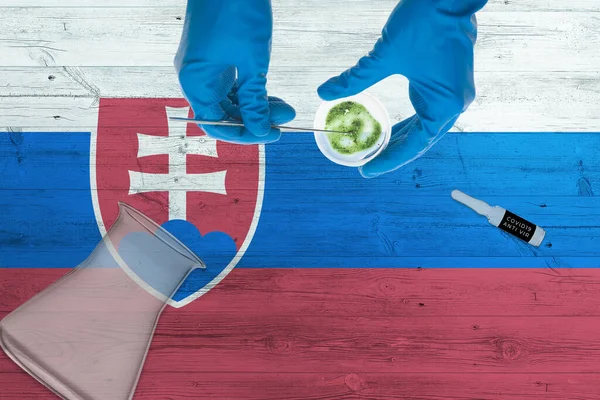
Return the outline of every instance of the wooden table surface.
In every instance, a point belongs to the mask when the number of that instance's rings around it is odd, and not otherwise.
[[[131,202],[160,223],[190,240],[190,246],[209,262],[209,272],[193,276],[160,320],[135,397],[141,399],[597,399],[600,391],[600,344],[597,335],[600,312],[600,151],[600,4],[595,0],[492,0],[478,16],[479,38],[476,50],[477,99],[451,132],[424,157],[397,172],[374,180],[362,180],[356,171],[331,164],[321,156],[309,134],[289,134],[273,145],[243,148],[195,140],[200,131],[180,130],[166,124],[167,106],[187,114],[172,65],[183,21],[185,1],[115,0],[58,1],[0,0],[0,317],[7,314],[86,258],[114,217],[116,199]],[[269,92],[287,100],[299,111],[295,125],[310,125],[319,101],[314,90],[322,81],[354,64],[372,46],[396,0],[274,0],[275,30]],[[538,249],[511,238],[449,198],[455,188],[507,208],[544,227],[549,234]],[[0,359],[0,399],[51,399],[55,396],[2,355]],[[412,114],[404,78],[395,77],[372,89],[398,121]],[[171,173],[207,185],[203,194],[166,180],[159,187],[132,193],[132,172]],[[226,194],[214,194],[220,183],[212,173],[227,169]],[[182,142],[190,145],[184,158],[175,158]],[[204,236],[200,239],[188,230],[192,223]],[[172,140],[153,142],[152,135]],[[192,222],[177,225],[177,218]]]

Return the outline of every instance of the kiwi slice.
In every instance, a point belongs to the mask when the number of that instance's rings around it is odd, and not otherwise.
[[[382,129],[381,125],[369,112],[366,107],[358,103],[350,101],[345,101],[333,107],[328,113],[326,120],[325,129],[343,132],[348,132],[348,134],[340,133],[327,133],[329,142],[334,150],[343,155],[351,155],[368,149],[375,145],[379,139],[382,133]]]

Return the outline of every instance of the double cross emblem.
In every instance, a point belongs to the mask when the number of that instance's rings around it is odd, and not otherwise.
[[[169,121],[169,136],[157,136],[138,133],[138,158],[165,154],[168,155],[168,173],[151,173],[129,170],[130,183],[129,194],[134,194],[152,192],[168,192],[168,198],[169,220],[187,220],[187,192],[206,192],[227,195],[225,183],[227,170],[207,173],[188,173],[187,155],[194,155],[218,158],[217,147],[217,141],[207,136],[197,137],[188,137],[186,133],[187,125],[175,122]],[[172,117],[188,117],[189,107],[174,108],[166,107],[167,118]]]

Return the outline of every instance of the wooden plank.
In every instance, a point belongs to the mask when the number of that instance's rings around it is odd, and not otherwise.
[[[37,132],[41,131],[56,132],[73,131],[88,132],[97,127],[98,115],[98,100],[87,97],[66,97],[0,97],[0,113],[2,113],[2,132],[21,131]]]
[[[276,373],[236,373],[228,374],[204,372],[200,373],[191,372],[186,374],[152,373],[143,373],[134,399],[144,400],[169,399],[175,400],[194,399],[228,399],[232,400],[297,399],[315,400],[330,399],[356,400],[366,398],[376,400],[399,399],[437,399],[460,400],[464,399],[493,400],[499,399],[518,400],[536,399],[561,400],[568,398],[582,400],[596,400],[600,375],[594,374],[476,374],[471,373],[451,374],[426,374],[408,373],[404,374],[360,373],[351,372],[332,374],[306,373],[302,374]],[[22,372],[0,374],[0,395],[17,396],[21,400],[55,400],[55,396]]]
[[[524,270],[508,275],[503,271],[490,269],[476,271],[467,269],[407,271],[338,270],[332,269],[255,271],[238,269],[206,296],[182,309],[167,309],[159,322],[144,370],[145,375],[169,372],[176,379],[192,373],[214,373],[315,374],[427,374],[431,377],[457,373],[498,374],[597,374],[600,345],[597,336],[597,308],[592,299],[598,295],[599,270],[574,270],[563,276],[548,272]],[[31,271],[3,270],[1,282],[9,294],[2,309],[13,308],[60,274],[55,270],[32,275]],[[12,363],[3,356],[0,360],[0,371],[15,372]],[[574,315],[580,309],[586,316]]]
[[[145,8],[130,10],[126,8],[14,8],[7,12],[12,16],[3,22],[4,31],[13,32],[0,46],[3,55],[2,66],[64,65],[69,66],[171,66],[178,42],[183,21],[178,19],[183,11],[181,7],[167,8]],[[515,12],[482,12],[479,17],[480,34],[476,52],[480,71],[562,71],[567,70],[596,71],[600,61],[596,53],[599,44],[595,32],[598,22],[590,13],[567,11],[540,13]],[[363,2],[345,2],[343,7],[328,3],[326,9],[316,0],[301,4],[279,4],[275,10],[275,38],[273,52],[273,64],[298,68],[335,67],[344,69],[353,64],[373,46],[391,10],[390,1],[381,2],[367,13]],[[315,18],[314,8],[323,9],[319,19]],[[352,37],[352,46],[339,46]],[[347,23],[360,16],[360,23]],[[336,18],[328,18],[327,13],[335,13]],[[36,29],[21,29],[22,25]]]
[[[326,217],[317,213],[316,205],[305,205],[288,208],[276,207],[270,203],[264,210],[265,215],[251,247],[246,252],[241,267],[339,267],[403,268],[412,266],[435,267],[452,267],[503,266],[507,268],[528,267],[600,267],[600,229],[591,218],[597,218],[598,204],[588,200],[579,202],[580,207],[573,207],[570,200],[555,198],[548,212],[534,205],[518,208],[521,214],[543,226],[548,233],[543,246],[539,248],[531,247],[488,225],[486,221],[444,198],[429,198],[424,206],[423,198],[412,198],[371,211],[364,211],[364,206],[337,205],[345,211],[341,213],[329,212]],[[45,215],[48,205],[56,203],[43,194],[36,207],[28,207],[30,214],[19,214],[23,207],[7,206],[0,236],[0,242],[4,252],[0,258],[0,267],[24,266],[41,267],[73,266],[85,250],[100,239],[95,219],[87,209],[71,212],[72,202],[53,208],[55,215]],[[59,253],[49,265],[36,265],[30,252],[33,248],[39,259],[52,258],[52,254]],[[508,198],[496,198],[505,204],[518,203]],[[25,198],[9,196],[3,203]],[[279,238],[276,246],[268,249],[275,238]],[[290,212],[299,213],[303,218],[290,216]],[[433,204],[434,211],[428,211],[429,204]],[[591,210],[596,214],[586,215],[586,210]],[[372,223],[379,227],[379,231],[373,229]],[[362,218],[354,216],[362,211]],[[60,265],[61,258],[68,265]]]
[[[182,96],[174,69],[169,67],[5,67],[0,77],[0,86],[7,90],[0,94],[0,109],[4,116],[1,129],[7,127],[50,126],[74,127],[88,125],[93,126],[98,97],[124,97],[177,98]],[[600,92],[600,82],[597,72],[522,72],[508,73],[483,71],[477,73],[477,100],[460,119],[455,130],[474,131],[555,131],[600,131],[600,122],[595,104]],[[314,107],[318,101],[315,97],[316,85],[310,78],[315,72],[287,67],[273,67],[269,86],[270,93],[283,96],[297,108],[296,124],[312,126]],[[407,93],[407,82],[400,78],[392,78],[391,85],[395,90],[386,89],[380,85],[376,90],[378,96],[389,108],[393,120],[398,121],[413,113],[407,97],[399,94]],[[18,112],[19,104],[34,107],[36,112],[26,118],[22,112]],[[322,76],[332,76],[340,71],[334,68],[321,68]],[[54,120],[57,115],[62,118]]]
[[[541,374],[519,375],[481,374],[440,374],[434,375],[410,374],[367,374],[348,372],[339,374],[279,374],[275,375],[241,374],[224,375],[210,374],[204,376],[193,375],[183,381],[167,382],[168,376],[159,377],[150,373],[142,382],[150,383],[150,379],[158,378],[151,388],[159,388],[164,381],[173,392],[166,388],[160,391],[151,389],[139,391],[140,399],[151,399],[155,392],[169,396],[181,393],[181,399],[186,395],[184,390],[175,388],[194,386],[195,398],[283,399],[365,399],[454,399],[475,398],[483,400],[494,399],[536,399],[540,398],[561,400],[565,398],[594,399],[598,389],[598,376],[590,374]]]
[[[54,66],[30,67],[2,67],[3,74],[0,78],[1,97],[107,97],[111,98],[119,97],[180,98],[181,93],[173,67],[58,67]],[[542,103],[550,97],[584,103],[595,98],[600,91],[597,71],[555,71],[542,73],[538,71],[517,71],[510,73],[487,71],[477,71],[478,96],[481,103],[501,102],[537,102]],[[311,74],[315,72],[308,70],[298,70],[293,67],[283,67],[273,66],[269,83],[274,94],[283,87],[296,87],[302,92],[309,90]],[[332,76],[340,71],[335,68],[321,67],[320,71],[326,76]],[[405,85],[404,80],[397,80],[399,84]],[[553,83],[562,88],[558,92]],[[293,75],[294,79],[286,78]],[[563,104],[566,108],[571,105]]]
[[[531,204],[520,205],[529,209],[542,208],[552,197],[565,196],[592,197],[588,212],[593,212],[593,196],[600,181],[600,161],[595,150],[600,146],[600,135],[592,133],[505,133],[450,133],[423,157],[392,175],[376,180],[359,180],[355,170],[337,166],[327,161],[314,146],[314,138],[309,134],[288,134],[275,144],[266,146],[266,156],[270,167],[267,173],[273,189],[287,196],[292,196],[300,186],[310,192],[319,193],[345,203],[344,196],[359,196],[370,205],[375,200],[368,189],[376,190],[389,201],[396,202],[408,196],[448,196],[453,189],[459,188],[476,196],[532,197]],[[7,173],[0,182],[0,190],[89,190],[89,184],[79,175],[88,175],[89,165],[96,165],[95,160],[90,160],[89,133],[61,133],[23,133],[17,132],[0,137],[0,164]],[[110,154],[105,157],[113,165],[125,165],[125,157]],[[309,203],[315,199],[308,197],[294,202]],[[59,181],[49,179],[57,175],[62,176]],[[158,154],[166,153],[167,149],[159,149]],[[121,143],[113,143],[115,151]],[[295,184],[288,184],[291,175]],[[574,216],[582,213],[573,210]],[[284,204],[291,207],[294,203]]]
[[[166,0],[159,2],[151,0],[86,0],[74,2],[67,2],[60,0],[45,0],[43,4],[35,0],[3,0],[0,4],[0,8],[11,8],[15,7],[24,8],[34,7],[39,8],[48,8],[52,7],[73,9],[80,8],[112,7],[141,8],[162,8],[183,7],[185,0]],[[542,11],[546,12],[578,11],[598,12],[598,3],[594,0],[574,0],[567,3],[560,1],[528,0],[489,0],[483,12],[512,11],[529,12],[533,13]],[[373,8],[382,7],[393,7],[398,0],[374,0],[370,2]],[[273,6],[284,10],[289,8],[289,0],[280,0]],[[362,2],[364,0],[344,0],[343,5]],[[329,2],[338,5],[341,0],[334,0]]]
[[[167,314],[155,334],[145,371],[161,372],[167,364],[170,371],[184,373],[189,371],[224,372],[326,372],[337,373],[344,371],[411,373],[493,372],[524,373],[549,372],[558,373],[596,373],[599,368],[600,342],[597,338],[597,318],[565,317],[455,317],[413,318],[377,317],[364,314],[343,317],[333,314],[316,316],[284,314],[263,316],[217,313],[209,313],[201,307],[197,318],[185,317],[185,311],[170,321]],[[178,349],[185,349],[187,357]],[[278,300],[276,296],[271,296],[273,302]]]
[[[196,320],[205,314],[252,315],[262,319],[271,316],[326,316],[335,314],[342,318],[348,318],[365,316],[390,318],[485,317],[575,317],[590,318],[600,316],[600,305],[596,300],[600,286],[600,273],[598,269],[507,269],[496,268],[474,269],[315,269],[292,269],[272,268],[251,269],[237,268],[209,294],[189,306],[168,312],[174,324],[179,317]],[[0,269],[0,285],[3,295],[0,299],[0,314],[6,314],[67,273],[69,268],[53,269]]]

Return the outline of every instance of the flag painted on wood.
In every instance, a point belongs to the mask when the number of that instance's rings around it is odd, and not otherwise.
[[[589,194],[591,181],[596,180],[598,159],[590,151],[600,140],[589,135],[555,135],[551,144],[538,140],[537,134],[449,134],[430,153],[398,172],[372,180],[362,179],[355,169],[334,165],[320,154],[310,133],[285,133],[280,142],[265,146],[243,146],[214,141],[197,126],[168,121],[169,116],[191,116],[190,108],[183,99],[101,99],[97,128],[89,132],[12,132],[2,138],[0,149],[2,207],[0,267],[9,268],[72,268],[85,258],[116,218],[119,200],[134,206],[175,235],[206,261],[208,268],[194,272],[175,297],[173,305],[184,306],[218,285],[235,268],[316,268],[328,277],[331,269],[396,268],[525,268],[598,267],[599,228],[586,219],[581,210],[597,215],[600,208]],[[486,220],[451,200],[450,191],[456,188],[502,206],[546,228],[549,234],[540,248],[534,248],[487,224]],[[573,152],[564,155],[564,148],[573,148]],[[568,186],[559,182],[569,179]]]

